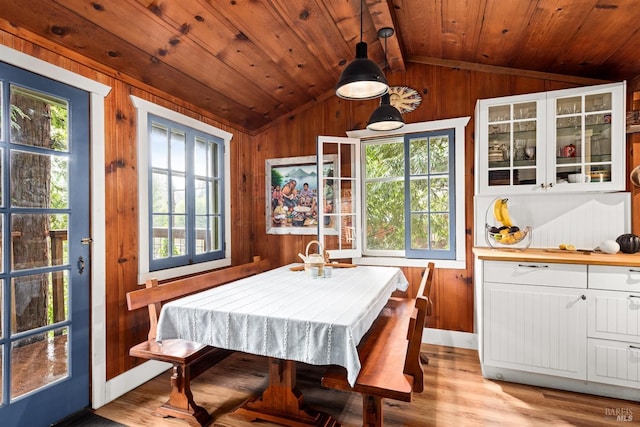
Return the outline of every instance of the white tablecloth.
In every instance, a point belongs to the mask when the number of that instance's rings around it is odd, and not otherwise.
[[[356,347],[377,317],[394,290],[407,290],[408,282],[400,269],[393,267],[359,266],[355,268],[334,268],[332,278],[310,279],[304,271],[291,272],[288,265],[167,303],[162,308],[157,330],[157,340],[180,338],[227,349],[318,365],[339,364],[347,369],[349,383],[353,385],[361,368]]]

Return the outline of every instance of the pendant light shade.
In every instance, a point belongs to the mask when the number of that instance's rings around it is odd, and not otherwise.
[[[380,96],[388,91],[388,84],[383,72],[379,66],[367,57],[367,44],[364,42],[359,42],[356,46],[356,57],[342,72],[336,88],[336,95],[345,99],[372,99]]]
[[[398,109],[391,105],[390,100],[390,95],[387,93],[381,96],[381,103],[371,115],[366,129],[377,131],[381,131],[398,129],[404,125],[404,120]]]
[[[336,95],[341,98],[348,99],[361,100],[372,99],[380,96],[388,91],[388,84],[382,69],[373,61],[368,59],[367,48],[367,44],[362,40],[363,24],[363,1],[361,0],[360,5],[360,41],[356,46],[356,58],[344,69],[336,86]]]

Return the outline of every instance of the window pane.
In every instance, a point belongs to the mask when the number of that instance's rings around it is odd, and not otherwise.
[[[448,213],[432,213],[430,216],[430,227],[431,249],[438,250],[449,250],[451,237],[449,232],[450,228],[450,217]]]
[[[207,157],[210,159],[211,164],[209,168],[209,172],[211,177],[219,178],[221,177],[220,170],[220,162],[222,145],[211,142],[210,145],[210,156]]]
[[[195,211],[196,215],[200,215],[208,213],[207,185],[206,181],[202,179],[195,179]]]
[[[150,139],[151,166],[154,168],[168,169],[169,166],[168,161],[169,157],[168,148],[168,132],[167,128],[159,124],[153,123],[151,128]]]
[[[429,214],[419,213],[421,214],[411,214],[411,249],[430,249],[429,240]]]
[[[429,173],[433,174],[436,173],[447,173],[449,170],[449,140],[448,136],[439,136],[435,137],[429,138]]]
[[[153,226],[152,230],[153,248],[153,259],[160,259],[169,257],[169,216],[167,215],[153,215],[152,218]]]
[[[394,181],[392,182],[374,182],[366,184],[366,218],[367,248],[377,250],[400,250],[404,249],[404,186],[402,181]]]
[[[172,213],[186,213],[186,186],[185,177],[182,175],[172,175],[172,196],[173,194],[172,203]]]
[[[220,216],[211,216],[210,223],[211,224],[210,229],[210,233],[211,233],[209,242],[211,246],[207,249],[211,251],[216,251],[221,250],[222,246],[222,234],[221,229],[222,221]]]
[[[197,137],[195,138],[194,155],[194,172],[196,176],[204,177],[208,175],[208,169],[209,159],[207,147],[207,143],[203,138]]]
[[[449,179],[447,175],[446,177],[438,177],[429,179],[430,184],[429,201],[430,201],[429,210],[432,212],[448,212],[450,208],[449,199]]]
[[[410,175],[420,175],[428,173],[429,157],[427,138],[421,138],[419,139],[414,139],[410,140],[409,153],[410,157],[409,159]]]
[[[11,85],[10,89],[11,105],[11,142],[19,144],[67,152],[69,148],[68,135],[68,103],[64,100],[42,93]]]
[[[410,206],[410,210],[413,212],[418,212],[416,211],[424,212],[429,210],[429,180],[426,178],[419,179],[412,179],[410,182],[410,193],[411,197]]]
[[[221,203],[222,202],[221,197],[220,187],[221,183],[219,180],[212,181],[209,186],[210,188],[209,213],[212,214],[221,214]]]
[[[172,240],[172,255],[176,256],[179,255],[186,255],[186,243],[187,241],[185,232],[186,226],[186,215],[173,215]]]
[[[184,133],[172,129],[171,136],[170,154],[171,170],[175,171],[186,172],[185,153],[185,137],[186,137]]]
[[[365,179],[404,177],[404,142],[397,143],[377,144],[370,144],[365,147]]]
[[[169,199],[168,176],[166,172],[154,172],[152,175],[152,192],[153,196],[152,209],[152,213],[169,213]]]

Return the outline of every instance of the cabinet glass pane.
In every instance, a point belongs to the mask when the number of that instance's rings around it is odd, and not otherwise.
[[[582,113],[582,96],[574,96],[576,97],[562,98],[557,99],[556,104],[556,109],[557,115],[564,115]]]
[[[497,106],[489,107],[488,112],[489,110],[489,123],[504,121],[511,119],[510,109],[511,105],[503,105]]]
[[[612,94],[609,92],[605,93],[588,95],[585,98],[585,111],[589,112],[598,111],[607,111],[611,109],[611,98]]]
[[[537,101],[528,101],[515,104],[489,107],[488,135],[489,139],[488,154],[488,186],[502,186],[507,185],[511,186],[536,184],[537,118]]]

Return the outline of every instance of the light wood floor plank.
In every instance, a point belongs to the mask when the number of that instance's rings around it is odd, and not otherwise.
[[[484,379],[481,375],[477,351],[424,344],[423,349],[429,357],[429,365],[425,366],[425,392],[415,395],[411,403],[385,400],[385,427],[469,426],[631,426],[640,424],[640,403]],[[251,423],[231,413],[244,400],[264,389],[267,383],[267,364],[265,358],[238,353],[231,356],[193,381],[192,388],[196,402],[213,413],[216,426],[233,427],[270,427],[275,425],[267,422]],[[100,415],[131,427],[159,427],[188,426],[185,421],[155,416],[154,411],[168,396],[168,371],[96,411]],[[319,386],[323,368],[299,364],[298,383],[307,404],[331,414],[346,427],[361,427],[361,397],[356,394],[323,389]],[[621,422],[606,412],[612,409],[627,411],[634,417],[632,422]]]

